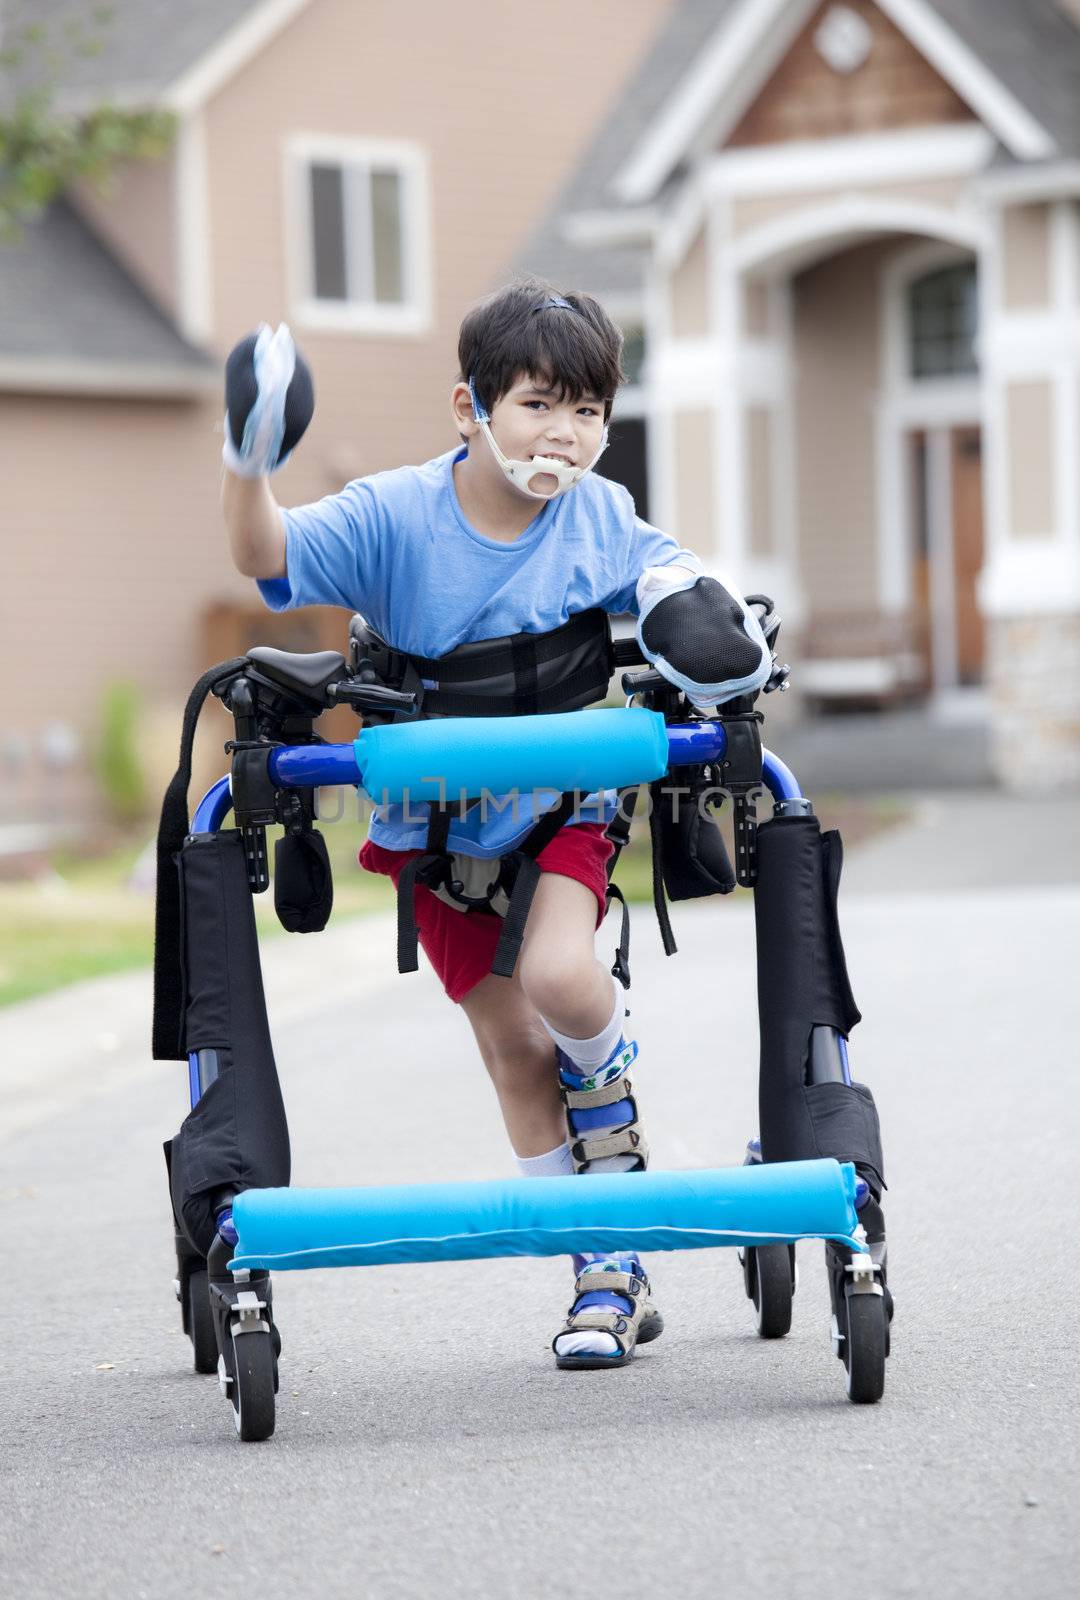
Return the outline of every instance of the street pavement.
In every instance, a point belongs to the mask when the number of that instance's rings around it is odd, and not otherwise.
[[[262,1446],[239,1445],[214,1379],[194,1376],[171,1292],[171,1237],[160,1145],[185,1114],[184,1068],[148,1061],[149,989],[145,974],[92,983],[0,1014],[0,1207],[4,1240],[0,1338],[0,1595],[161,1600],[213,1593],[389,1599],[587,1595],[893,1597],[1071,1597],[1080,1539],[1077,1409],[1077,1057],[1080,866],[1073,802],[1018,803],[981,793],[916,797],[910,821],[850,853],[840,902],[851,976],[864,1019],[851,1041],[855,1071],[875,1088],[886,1138],[891,1274],[898,1304],[885,1400],[875,1408],[850,1406],[830,1343],[821,1247],[802,1246],[794,1328],[783,1342],[758,1341],[733,1251],[685,1252],[651,1260],[667,1332],[622,1372],[559,1374],[547,1349],[569,1296],[563,1261],[482,1262],[277,1275],[274,1300],[284,1339],[277,1434]],[[496,1110],[464,1022],[428,972],[397,978],[390,925],[382,919],[267,945],[264,960],[276,1046],[292,1127],[297,1185],[505,1176],[511,1168]],[[736,1163],[755,1121],[756,1030],[752,910],[740,896],[672,910],[681,954],[665,960],[648,908],[635,910],[633,1029],[643,1049],[639,1085],[657,1167]]]

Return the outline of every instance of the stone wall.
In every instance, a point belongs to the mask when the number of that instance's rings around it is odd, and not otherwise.
[[[988,620],[988,684],[991,696],[992,764],[1000,783],[1013,790],[1080,789],[1080,614]]]

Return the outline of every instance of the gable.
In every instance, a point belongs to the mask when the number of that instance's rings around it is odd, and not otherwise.
[[[822,0],[722,147],[733,148],[921,127],[974,120],[971,109],[873,0],[844,0],[844,5]],[[853,70],[842,71],[829,64],[818,45],[819,30],[834,13],[852,13],[866,29],[866,55]]]

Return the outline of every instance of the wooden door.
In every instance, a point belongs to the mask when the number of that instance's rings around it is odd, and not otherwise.
[[[957,681],[963,686],[982,682],[985,650],[984,623],[977,604],[976,583],[984,558],[983,496],[982,487],[981,430],[977,427],[959,427],[951,431],[952,529]]]

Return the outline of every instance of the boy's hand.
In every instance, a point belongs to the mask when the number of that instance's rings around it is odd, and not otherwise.
[[[314,394],[310,368],[297,351],[288,327],[282,322],[274,333],[266,323],[232,349],[225,366],[225,440],[222,457],[228,470],[243,478],[257,478],[273,472],[285,463],[313,416]]]

